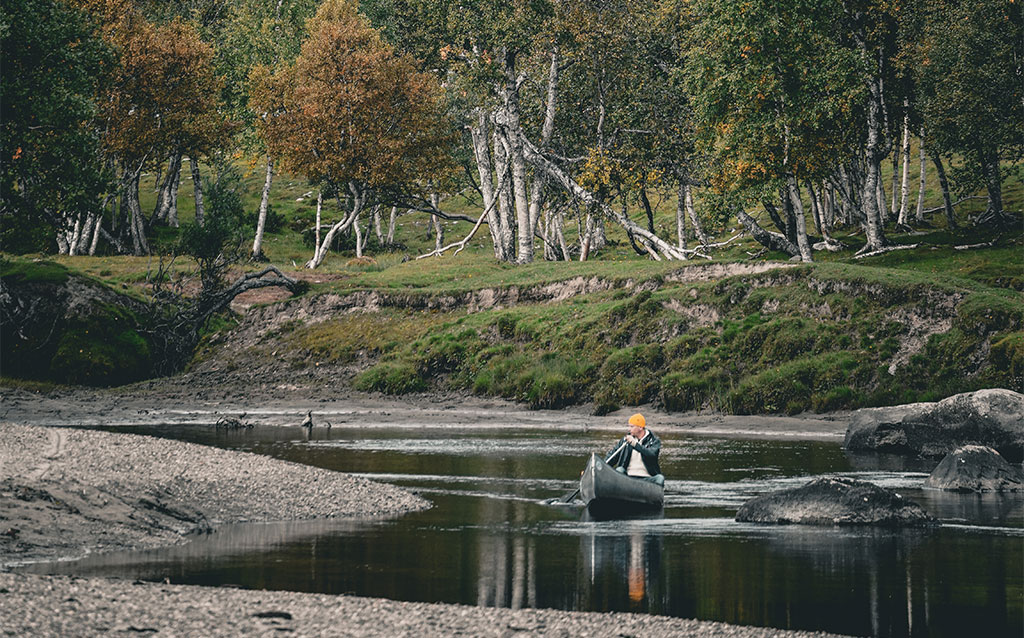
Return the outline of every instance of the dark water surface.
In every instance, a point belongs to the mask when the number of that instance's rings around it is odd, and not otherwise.
[[[413,489],[434,503],[433,509],[392,520],[235,525],[181,547],[99,556],[72,563],[32,566],[29,571],[111,576],[181,583],[376,596],[400,600],[602,611],[632,611],[743,624],[877,636],[1019,636],[1024,632],[1024,495],[955,495],[921,488],[931,463],[878,455],[848,456],[838,443],[696,437],[663,432],[662,468],[667,477],[665,510],[657,515],[612,521],[591,520],[579,507],[545,505],[542,501],[572,491],[589,452],[609,449],[615,436],[605,432],[527,429],[381,428],[319,430],[310,435],[298,428],[269,428],[227,432],[207,427],[165,427],[128,430],[241,450],[362,475]],[[735,512],[748,498],[772,490],[801,485],[821,474],[852,476],[898,490],[944,522],[937,529],[909,530],[760,526],[733,522]]]

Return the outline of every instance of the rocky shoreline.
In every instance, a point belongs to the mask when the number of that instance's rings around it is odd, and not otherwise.
[[[674,636],[822,636],[827,635],[633,614],[607,614],[545,610],[510,610],[288,592],[273,592],[129,582],[110,579],[39,576],[9,571],[21,562],[77,558],[85,553],[160,546],[188,541],[189,534],[236,522],[396,516],[429,506],[428,502],[400,488],[338,473],[245,453],[128,434],[83,430],[66,426],[101,423],[159,422],[192,414],[196,420],[210,422],[213,415],[247,407],[243,394],[213,408],[147,393],[84,391],[44,396],[8,389],[0,402],[6,422],[0,424],[0,550],[0,635],[51,637],[133,634],[225,636],[252,635],[335,636]],[[395,403],[364,397],[360,406],[347,401],[316,404],[320,418],[366,418],[367,413],[411,426],[445,414],[447,422],[507,426],[509,405],[478,402],[467,406],[429,399],[407,406],[408,413],[394,410]],[[824,419],[781,419],[776,422],[775,436],[837,440],[842,435],[840,423]],[[311,403],[295,399],[249,409],[261,423],[286,426]],[[661,425],[701,431],[729,431],[740,426],[724,417],[677,416]],[[549,423],[554,427],[579,427],[580,413],[518,413],[519,420]],[[594,427],[614,427],[620,418],[613,415],[594,421]],[[765,436],[764,422],[752,426]]]

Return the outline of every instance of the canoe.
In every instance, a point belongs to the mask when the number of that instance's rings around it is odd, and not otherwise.
[[[617,471],[596,454],[592,454],[580,481],[580,496],[589,509],[607,509],[619,506],[636,507],[662,507],[664,499],[664,487],[655,483],[638,478],[630,477]]]

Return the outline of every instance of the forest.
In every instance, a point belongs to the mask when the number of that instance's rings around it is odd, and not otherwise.
[[[137,254],[190,249],[160,239],[180,225],[178,195],[182,181],[191,179],[195,210],[178,235],[195,243],[244,233],[248,258],[263,260],[272,181],[284,175],[306,181],[317,202],[306,268],[316,268],[344,234],[360,257],[373,232],[380,246],[395,242],[396,217],[419,213],[435,227],[435,254],[458,250],[485,225],[497,261],[522,264],[538,260],[585,260],[601,251],[611,227],[625,235],[635,253],[658,261],[708,257],[731,223],[771,250],[808,263],[817,251],[851,248],[833,236],[837,229],[854,229],[860,255],[904,248],[889,237],[937,217],[937,224],[1015,230],[1021,219],[1004,204],[1004,184],[1018,181],[1024,142],[1024,21],[1020,3],[1008,0],[895,2],[852,0],[834,2],[731,0],[591,1],[285,0],[5,0],[0,25],[3,41],[0,239],[5,253]],[[239,170],[264,176],[259,203],[247,222],[235,202]],[[440,220],[464,220],[474,226],[454,243],[446,244]],[[942,203],[925,209],[925,175],[938,179]],[[985,207],[965,219],[955,213],[962,201],[985,196]],[[142,175],[153,178],[155,199],[139,189]]]

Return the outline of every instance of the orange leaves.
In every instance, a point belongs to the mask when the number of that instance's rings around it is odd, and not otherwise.
[[[352,180],[372,186],[406,183],[434,175],[446,164],[451,132],[444,118],[440,87],[432,76],[416,72],[412,61],[395,53],[355,10],[354,4],[332,0],[324,4],[310,23],[311,31],[296,62],[273,73],[260,66],[250,76],[252,103],[260,117],[258,132],[284,169],[303,175],[312,181],[339,184]]]

